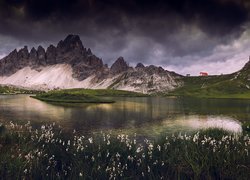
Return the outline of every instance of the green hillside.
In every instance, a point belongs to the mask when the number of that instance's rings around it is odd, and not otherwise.
[[[185,77],[183,78],[184,84],[183,86],[177,89],[176,89],[168,94],[166,95],[183,96],[201,97],[208,98],[243,98],[250,99],[250,66],[248,62],[243,69],[235,73],[227,75],[209,76],[201,77],[203,76],[197,77]]]

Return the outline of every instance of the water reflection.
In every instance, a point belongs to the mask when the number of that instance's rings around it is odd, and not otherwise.
[[[166,98],[162,97],[127,98],[115,98],[116,103],[112,104],[76,104],[72,105],[52,104],[33,99],[26,95],[18,95],[10,96],[6,95],[4,96],[0,96],[0,121],[15,121],[24,122],[31,121],[37,125],[50,122],[57,122],[65,128],[74,129],[86,132],[115,129],[120,129],[152,134],[161,132],[172,131],[192,131],[196,129],[200,129],[205,127],[222,128],[232,131],[241,131],[240,123],[238,121],[244,120],[246,121],[250,120],[250,101],[242,100],[244,101],[211,100]]]
[[[207,129],[214,128],[219,129],[223,129],[223,130],[232,132],[237,133],[241,133],[242,131],[242,127],[240,122],[230,117],[224,116],[211,116],[197,115],[195,116],[182,116],[172,121],[166,120],[163,124],[169,128],[171,127],[172,129],[176,127],[182,127],[182,129],[196,129],[194,130]]]

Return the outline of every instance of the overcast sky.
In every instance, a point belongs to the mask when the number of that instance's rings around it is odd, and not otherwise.
[[[250,53],[250,25],[249,20],[250,4],[248,0],[0,0],[0,57],[5,56],[14,49],[22,47],[27,44],[30,47],[41,45],[46,47],[50,44],[57,44],[59,40],[63,39],[69,34],[79,34],[85,47],[91,48],[93,53],[102,58],[104,62],[110,65],[120,56],[124,57],[127,62],[131,65],[141,62],[147,65],[152,64],[161,66],[168,70],[172,70],[182,74],[188,74],[197,75],[201,71],[205,71],[211,74],[231,73],[240,69],[248,60]]]

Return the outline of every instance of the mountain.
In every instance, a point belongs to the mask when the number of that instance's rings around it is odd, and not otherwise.
[[[0,84],[8,85],[12,85],[20,87],[39,90],[46,89],[88,88],[95,89],[105,88],[127,90],[146,93],[167,92],[176,88],[182,85],[181,76],[173,72],[170,72],[154,65],[145,66],[139,62],[136,67],[132,67],[125,61],[123,57],[119,57],[110,68],[99,58],[93,54],[91,50],[84,47],[78,35],[68,35],[65,39],[59,42],[57,46],[51,45],[45,50],[41,45],[36,50],[34,47],[29,51],[27,46],[26,46],[18,51],[16,49],[4,58],[0,60]]]

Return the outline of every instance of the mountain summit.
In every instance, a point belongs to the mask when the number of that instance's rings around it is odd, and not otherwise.
[[[51,45],[46,49],[39,45],[37,49],[33,47],[29,52],[27,46],[26,46],[18,51],[16,49],[4,58],[0,60],[0,84],[8,84],[27,88],[38,89],[72,88],[108,88],[128,90],[147,93],[162,92],[171,90],[181,85],[179,80],[181,76],[175,73],[167,71],[162,68],[151,65],[149,66],[145,66],[140,63],[135,67],[130,67],[123,57],[119,57],[110,68],[104,64],[102,60],[93,54],[91,50],[84,47],[80,38],[78,35],[68,35],[65,39],[60,41],[57,46]]]

